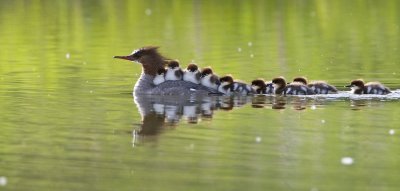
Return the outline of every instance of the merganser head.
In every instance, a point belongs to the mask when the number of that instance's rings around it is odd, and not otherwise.
[[[277,78],[273,78],[272,81],[272,85],[274,89],[275,93],[276,92],[282,89],[286,86],[286,80],[282,77],[275,77]]]
[[[213,72],[211,68],[209,67],[205,67],[207,68],[203,68],[201,72],[201,76],[202,78],[208,75],[214,74],[213,73]]]
[[[297,77],[293,79],[293,82],[302,83],[300,84],[307,85],[308,84],[307,79],[304,77]]]
[[[190,72],[194,72],[198,71],[198,66],[196,64],[192,63],[188,65],[186,70]]]
[[[157,51],[158,47],[152,46],[146,46],[148,47],[143,47],[139,49],[133,51],[130,55],[126,56],[114,56],[114,58],[117,58],[131,61],[139,63],[141,63],[143,68],[143,72],[150,75],[155,76],[157,73],[158,69],[163,68],[164,68],[166,58],[164,57]]]
[[[346,87],[350,87],[352,91],[362,90],[364,87],[364,81],[362,79],[359,79],[351,81],[350,85],[344,86]]]

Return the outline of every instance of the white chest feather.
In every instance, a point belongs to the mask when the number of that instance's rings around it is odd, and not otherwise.
[[[208,75],[206,76],[201,79],[201,83],[202,85],[210,88],[217,89],[218,87],[218,85],[217,84],[212,82],[211,79],[211,75]]]
[[[183,76],[183,80],[186,81],[191,82],[197,84],[201,83],[200,82],[196,75],[198,75],[198,72],[190,72],[186,71]]]
[[[154,85],[158,85],[164,82],[165,80],[164,75],[156,75],[156,76],[153,81]]]
[[[167,69],[166,75],[165,76],[165,80],[179,80],[182,79],[178,76],[176,76],[176,71],[180,69],[179,68],[173,69],[169,69],[171,68]]]

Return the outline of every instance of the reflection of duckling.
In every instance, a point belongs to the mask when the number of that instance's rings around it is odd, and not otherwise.
[[[251,86],[253,90],[254,90],[256,94],[269,94],[273,93],[273,89],[272,84],[271,82],[266,83],[263,79],[257,79],[252,81],[252,85]]]
[[[210,67],[205,67],[207,68],[203,68],[201,72],[201,80],[200,78],[201,85],[217,90],[220,83],[218,79],[218,76],[215,75]]]
[[[154,79],[153,80],[154,85],[158,85],[164,82],[165,80],[165,72],[166,72],[165,68],[160,68],[157,72],[157,73]]]
[[[198,123],[198,115],[197,117],[198,113],[197,107],[196,105],[193,105],[189,106],[184,106],[183,109],[183,114],[187,119],[189,123]]]
[[[172,80],[170,81],[178,80],[182,80],[183,72],[179,66],[179,62],[174,60],[173,60],[169,62],[167,66],[167,70],[165,76],[165,80]]]
[[[183,76],[183,80],[186,81],[191,82],[196,84],[200,84],[200,80],[201,74],[199,70],[197,65],[193,63],[189,64],[184,72]]]
[[[164,115],[164,111],[165,105],[163,104],[154,103],[153,106],[153,108],[156,114],[160,115]]]
[[[364,81],[360,79],[356,80],[353,80],[350,85],[346,86],[351,88],[351,93],[356,94],[376,94],[383,95],[391,93],[390,89],[386,87],[382,84],[379,82],[369,82],[365,84],[364,85]]]
[[[315,94],[333,94],[338,92],[338,90],[333,86],[323,81],[315,81],[308,84],[307,81],[308,80],[304,77],[297,77],[293,79],[293,82],[298,82],[303,84],[306,85],[313,90]]]
[[[179,111],[179,107],[174,105],[165,105],[165,112],[166,122],[170,124],[174,124],[179,122],[180,118]]]
[[[219,79],[220,83],[221,83],[219,87],[218,86],[218,91],[225,94],[226,95],[231,95],[233,93],[234,89],[234,82],[232,76],[226,75],[228,76],[224,76]]]
[[[315,93],[309,88],[305,85],[297,82],[295,83],[286,84],[286,82],[284,78],[282,77],[277,77],[272,80],[272,82],[275,94],[294,95],[311,95]]]

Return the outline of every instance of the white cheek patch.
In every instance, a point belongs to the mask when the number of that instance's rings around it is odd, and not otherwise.
[[[223,82],[222,81],[221,86],[225,86],[230,84],[227,82]]]

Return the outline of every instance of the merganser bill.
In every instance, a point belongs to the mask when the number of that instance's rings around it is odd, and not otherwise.
[[[167,81],[172,80],[170,81],[178,80],[182,80],[183,74],[183,72],[179,66],[179,62],[175,60],[173,60],[168,63],[165,76],[165,80]]]
[[[218,90],[218,86],[220,85],[220,82],[217,75],[213,74],[213,72],[211,68],[209,67],[205,67],[207,68],[203,68],[201,72],[201,80],[200,78],[201,85],[202,85],[215,90]]]
[[[391,93],[390,89],[385,86],[379,82],[372,82],[364,83],[364,81],[360,79],[356,80],[353,80],[349,85],[345,86],[351,88],[351,93],[356,94],[374,94],[385,95]]]
[[[266,82],[262,79],[255,79],[257,80],[253,80],[251,84],[252,89],[254,90],[256,94],[269,94],[273,93],[273,89],[272,84],[271,82]]]
[[[293,95],[313,95],[314,93],[309,87],[301,83],[297,82],[287,84],[285,79],[282,77],[277,77],[272,80],[272,82],[274,90],[274,94]]]
[[[335,87],[329,84],[324,81],[313,81],[310,83],[308,83],[306,78],[304,77],[297,77],[293,79],[293,82],[298,82],[303,84],[306,85],[313,90],[315,94],[335,94],[339,91]]]
[[[197,65],[193,63],[189,64],[184,72],[183,76],[183,80],[186,81],[191,82],[196,84],[200,84],[200,80],[201,74],[199,70]]]
[[[156,75],[158,70],[165,67],[166,61],[167,59],[163,56],[157,51],[158,47],[151,46],[147,46],[133,51],[131,55],[125,56],[114,56],[114,58],[122,59],[131,61],[139,63],[142,65],[142,73],[140,77],[137,81],[134,87],[134,94],[137,95],[147,94],[156,95],[193,95],[191,94],[199,95],[218,94],[218,91],[207,87],[189,82],[183,81],[166,81],[156,86],[152,83]]]
[[[165,82],[165,72],[166,72],[165,68],[160,68],[157,72],[157,73],[153,81],[154,86],[155,85],[158,85],[164,82]]]

